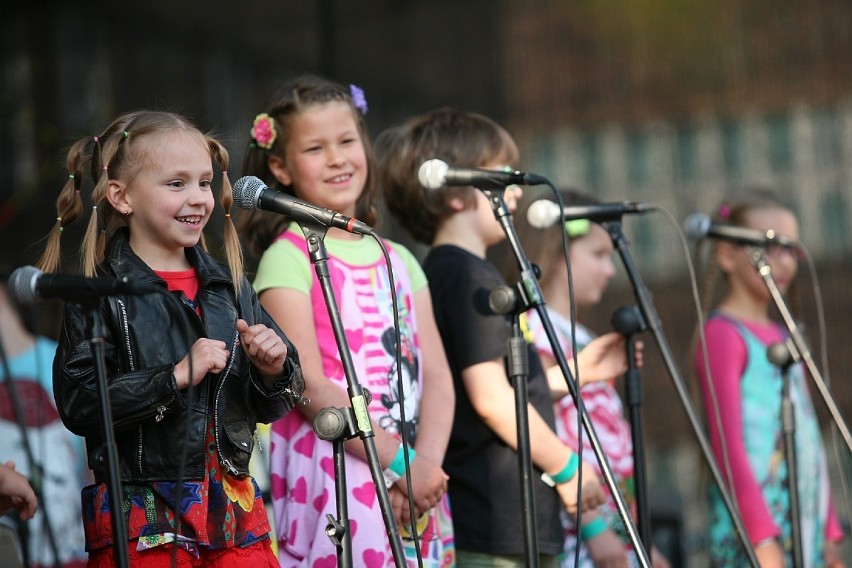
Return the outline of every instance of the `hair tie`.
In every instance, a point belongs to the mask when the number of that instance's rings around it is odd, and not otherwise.
[[[69,173],[68,178],[74,180],[72,179],[76,179],[75,178],[74,174],[70,174]]]
[[[225,217],[228,218],[232,217],[231,216],[231,215],[228,211],[226,214],[225,212]]]
[[[94,136],[93,139],[96,144],[99,142],[99,138],[98,136]]]
[[[97,211],[97,205],[93,205],[93,211]]]
[[[61,222],[62,218],[63,217],[56,217],[56,221],[59,222]]]
[[[730,208],[728,204],[724,203],[719,207],[718,211],[718,215],[721,219],[725,219],[726,220],[729,218],[730,214]]]
[[[123,135],[125,139],[129,137],[129,133],[125,130],[121,132],[123,132]]]

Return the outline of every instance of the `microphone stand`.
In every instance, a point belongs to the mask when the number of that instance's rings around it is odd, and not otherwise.
[[[637,302],[646,323],[653,334],[674,385],[709,467],[751,564],[755,568],[759,566],[754,550],[749,540],[741,517],[723,479],[716,463],[712,456],[712,450],[689,400],[689,396],[684,386],[669,346],[661,329],[661,322],[653,304],[650,293],[645,286],[634,264],[628,248],[628,242],[621,229],[620,216],[598,223],[609,232],[615,248],[619,254],[633,288]]]
[[[781,412],[785,457],[788,472],[787,481],[787,486],[790,503],[790,514],[792,529],[792,554],[794,567],[804,567],[801,525],[801,520],[795,438],[795,408],[790,396],[790,381],[789,372],[791,365],[799,358],[795,348],[789,349],[782,343],[770,345],[767,351],[767,358],[782,371],[782,389]]]
[[[392,511],[390,500],[375,445],[374,435],[367,406],[366,391],[358,382],[331,281],[328,265],[328,255],[324,245],[324,238],[328,228],[317,223],[298,222],[306,238],[308,252],[321,286],[347,382],[349,395],[359,435],[363,442],[385,525],[395,562],[396,568],[405,568],[404,551],[398,529]],[[337,491],[339,508],[342,495],[345,499],[345,484],[344,491]],[[343,461],[342,454],[334,457],[337,471],[337,460]],[[340,521],[348,524],[348,518]],[[344,537],[350,532],[345,530]],[[351,544],[349,555],[351,559]]]
[[[18,428],[20,433],[22,447],[27,461],[32,486],[38,499],[38,503],[43,515],[43,523],[48,542],[54,561],[54,566],[60,566],[60,557],[55,536],[48,513],[48,509],[43,490],[44,486],[43,467],[36,461],[29,441],[24,414],[14,381],[6,352],[3,345],[2,336],[0,336],[0,360],[3,368],[5,381]],[[22,539],[22,552],[25,559],[29,559],[29,549],[26,539]],[[32,348],[37,349],[37,344]]]
[[[89,340],[92,350],[100,398],[104,443],[102,449],[105,449],[108,474],[107,482],[110,499],[111,521],[113,533],[113,542],[116,565],[120,568],[128,568],[128,542],[124,516],[122,485],[119,473],[117,448],[114,435],[113,424],[107,381],[103,324],[100,312],[100,299],[93,299],[79,304],[84,309],[89,311],[87,317],[90,334]],[[101,453],[96,460],[102,462],[104,458]]]
[[[822,376],[814,361],[810,351],[788,307],[771,274],[771,269],[762,250],[752,247],[751,251],[752,263],[758,273],[763,279],[783,320],[790,334],[790,338],[800,357],[807,367],[810,376],[814,382],[828,409],[835,424],[846,442],[848,451],[852,452],[852,437]]]
[[[513,314],[512,335],[508,340],[507,361],[508,376],[514,387],[519,463],[519,471],[521,482],[522,507],[524,523],[524,535],[526,559],[525,566],[532,568],[538,568],[538,554],[534,492],[533,487],[533,469],[531,455],[528,412],[528,387],[529,365],[527,347],[520,325],[520,315],[529,308],[518,299],[523,297],[515,294],[513,289],[506,286],[498,286],[489,294],[489,305],[494,312],[500,314]]]
[[[625,375],[625,390],[629,422],[631,427],[631,436],[634,467],[634,482],[636,499],[637,525],[640,538],[647,548],[652,542],[652,536],[648,503],[643,432],[642,401],[641,374],[636,364],[636,351],[633,335],[647,329],[641,313],[636,306],[619,308],[613,315],[612,320],[613,328],[626,337],[625,345],[628,369]]]
[[[651,564],[647,554],[637,535],[635,527],[618,486],[614,479],[612,472],[592,423],[585,409],[573,376],[570,371],[564,354],[560,348],[554,327],[544,306],[543,296],[532,266],[521,246],[511,219],[511,214],[505,204],[502,190],[496,191],[486,187],[481,189],[488,199],[497,220],[501,225],[515,256],[520,272],[521,284],[520,288],[523,294],[527,305],[534,306],[540,318],[555,357],[559,365],[573,399],[607,485],[635,552],[638,560],[643,568],[649,568]]]

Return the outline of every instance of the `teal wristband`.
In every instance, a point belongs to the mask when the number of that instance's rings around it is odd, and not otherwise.
[[[608,529],[608,527],[603,517],[599,516],[591,521],[583,525],[580,530],[580,537],[583,541],[587,541],[599,535]]]
[[[406,471],[405,466],[404,445],[401,443],[394,458],[388,466],[387,469],[395,473],[400,477],[404,476]],[[414,460],[416,453],[413,448],[408,448],[408,458],[409,464]]]
[[[565,483],[571,480],[577,472],[579,467],[579,459],[577,453],[572,453],[572,454],[564,468],[556,474],[550,476],[554,483],[559,484]]]

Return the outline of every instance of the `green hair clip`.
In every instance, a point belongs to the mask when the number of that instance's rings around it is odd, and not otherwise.
[[[576,238],[584,236],[590,232],[591,222],[589,219],[572,219],[574,220],[569,220],[564,223],[564,227],[567,234],[570,238]]]

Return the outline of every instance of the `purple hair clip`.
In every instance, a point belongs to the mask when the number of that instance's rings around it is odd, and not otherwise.
[[[729,218],[730,214],[730,208],[728,204],[724,203],[719,207],[718,214],[719,218],[727,220]]]
[[[354,105],[362,114],[367,115],[368,107],[364,92],[362,89],[353,84],[349,84],[350,90]]]

